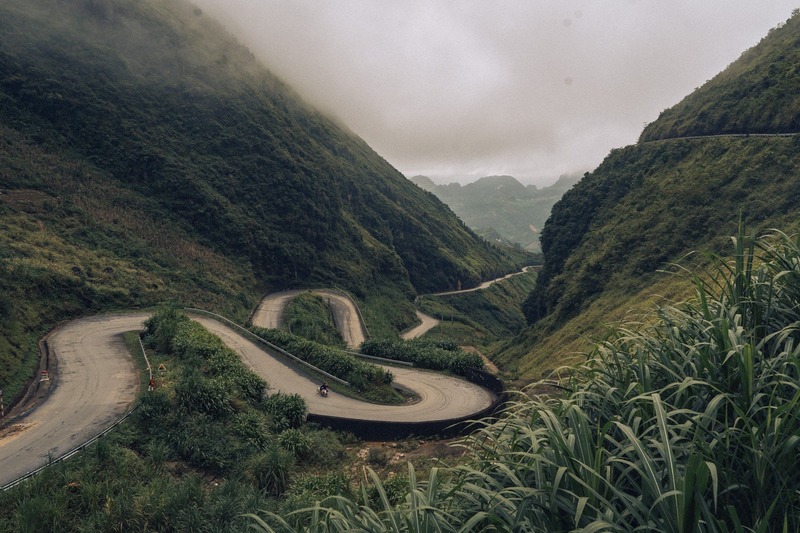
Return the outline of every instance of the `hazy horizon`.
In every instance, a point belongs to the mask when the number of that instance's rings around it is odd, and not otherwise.
[[[645,124],[713,77],[766,35],[769,30],[789,18],[795,5],[790,1],[709,0],[705,1],[615,0],[603,3],[580,0],[564,2],[524,1],[497,2],[411,0],[401,3],[372,0],[339,0],[335,2],[260,0],[195,0],[196,4],[223,22],[271,70],[316,107],[342,121],[405,176],[427,175],[437,182],[470,182],[489,175],[512,175],[521,182],[547,186],[561,175],[593,170],[612,149],[634,143]]]

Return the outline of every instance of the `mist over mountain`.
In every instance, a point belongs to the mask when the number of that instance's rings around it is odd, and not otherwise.
[[[488,176],[464,185],[455,182],[445,185],[437,185],[427,176],[415,176],[409,179],[420,187],[434,194],[447,205],[463,220],[465,224],[488,240],[521,246],[527,251],[536,252],[540,250],[539,235],[554,203],[580,179],[580,175],[562,175],[553,185],[539,188],[535,185],[524,185],[512,176]]]
[[[201,10],[181,1],[61,0],[10,0],[0,4],[0,266],[2,326],[0,352],[9,362],[0,366],[0,384],[16,390],[36,358],[36,339],[59,320],[103,309],[147,305],[166,300],[212,308],[243,318],[265,291],[294,287],[337,286],[364,300],[377,331],[402,327],[414,320],[411,302],[414,294],[477,284],[480,280],[515,269],[525,258],[494,247],[470,231],[442,202],[410,183],[351,131],[313,110]]]

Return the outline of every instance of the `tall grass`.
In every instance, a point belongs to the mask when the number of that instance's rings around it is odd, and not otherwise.
[[[731,261],[715,256],[706,272],[694,275],[697,294],[694,300],[660,309],[654,325],[627,325],[597,344],[584,363],[571,370],[566,396],[516,402],[499,422],[486,425],[465,442],[474,457],[471,465],[432,474],[428,483],[417,483],[411,470],[410,488],[399,505],[382,498],[379,505],[358,505],[353,499],[334,497],[280,519],[266,515],[253,525],[265,531],[566,531],[763,532],[800,531],[800,240],[777,232],[757,240],[740,233],[734,240],[735,252]]]

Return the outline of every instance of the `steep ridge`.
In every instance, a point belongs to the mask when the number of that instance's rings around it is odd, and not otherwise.
[[[415,293],[474,285],[481,280],[514,270],[524,259],[494,248],[469,230],[438,199],[414,186],[350,131],[308,107],[217,24],[186,2],[161,0],[9,0],[0,4],[0,319],[0,381],[10,402],[33,372],[36,340],[60,320],[106,309],[148,305],[167,300],[210,308],[243,320],[259,294],[285,288],[339,285],[372,305],[371,316],[401,327],[415,320],[411,300]]]
[[[641,142],[674,137],[739,133],[743,134],[800,132],[800,95],[797,90],[799,74],[795,68],[800,62],[800,44],[797,39],[800,32],[800,21],[795,10],[792,17],[784,24],[773,29],[755,46],[745,51],[737,61],[682,100],[679,104],[662,112],[656,121],[646,127],[639,138]]]
[[[225,35],[198,11],[178,2],[38,2],[11,2],[3,14],[4,24],[2,66],[4,123],[30,136],[33,129],[57,148],[89,163],[115,185],[158,202],[154,207],[169,213],[171,223],[189,229],[195,239],[221,253],[246,260],[260,277],[276,281],[337,279],[364,291],[366,282],[383,277],[400,284],[407,278],[418,291],[474,283],[496,268],[497,252],[471,234],[434,197],[408,185],[405,179],[356,136],[305,106],[291,91],[263,69],[247,51]],[[44,186],[12,174],[8,186]],[[439,267],[433,277],[427,263]]]
[[[800,90],[800,76],[791,59],[800,47],[800,15],[795,14],[786,24],[777,29],[718,76],[649,126],[642,135],[643,141],[676,136],[702,135],[706,137],[637,144],[612,151],[596,170],[588,174],[555,205],[541,236],[545,263],[525,309],[531,327],[504,348],[498,359],[529,377],[538,376],[566,361],[584,340],[601,337],[603,325],[641,307],[646,307],[655,295],[680,294],[688,281],[658,273],[693,250],[728,251],[729,237],[736,234],[739,215],[748,230],[757,231],[777,227],[789,232],[797,230],[800,210],[800,137],[712,137],[720,133],[785,132],[800,121],[800,108],[795,104]],[[739,110],[728,114],[729,121],[714,121],[711,128],[699,109],[720,115],[732,105],[728,98],[732,94],[746,95]],[[775,94],[769,75],[780,70],[781,94]]]

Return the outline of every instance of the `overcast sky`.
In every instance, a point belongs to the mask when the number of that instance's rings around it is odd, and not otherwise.
[[[465,183],[487,175],[510,174],[524,183],[551,184],[560,174],[594,169],[611,149],[634,143],[646,122],[715,75],[789,16],[800,0],[522,0],[518,1],[408,0],[195,0],[207,13],[218,17],[275,73],[317,107],[342,121],[407,177],[422,173],[443,184],[454,180]]]

